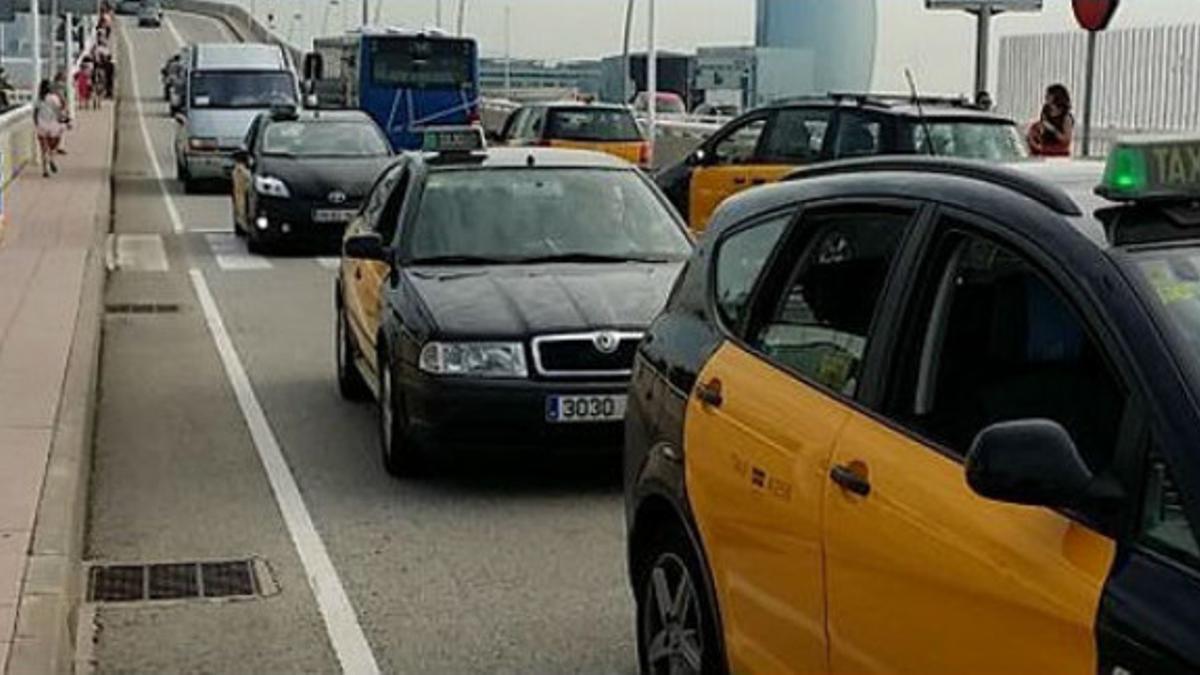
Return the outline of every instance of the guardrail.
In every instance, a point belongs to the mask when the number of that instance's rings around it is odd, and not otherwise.
[[[277,33],[264,25],[255,18],[244,8],[224,2],[209,0],[166,0],[164,8],[210,16],[223,20],[243,41],[280,45],[285,51],[298,69],[303,62],[304,50],[290,43]]]
[[[34,158],[35,144],[32,105],[27,103],[10,109],[0,114],[0,195],[6,196],[10,185],[22,171]],[[0,198],[0,218],[3,217],[5,199]]]

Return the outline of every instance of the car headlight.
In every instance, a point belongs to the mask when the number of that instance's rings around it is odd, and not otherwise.
[[[488,342],[468,343],[449,343],[429,342],[422,348],[419,358],[419,366],[422,371],[437,375],[509,378],[524,378],[528,376],[524,348],[521,343]]]
[[[286,184],[281,179],[270,176],[255,176],[254,181],[255,190],[258,194],[266,196],[284,198],[290,198],[290,192]]]
[[[217,138],[194,137],[189,140],[189,147],[194,150],[207,151],[214,151],[219,148],[219,144]]]

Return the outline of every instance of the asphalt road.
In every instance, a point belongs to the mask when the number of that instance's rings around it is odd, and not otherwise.
[[[115,173],[115,255],[105,302],[175,304],[179,311],[133,315],[109,313],[105,326],[87,554],[90,562],[164,562],[257,557],[269,568],[278,593],[251,600],[90,605],[95,631],[91,656],[99,672],[330,672],[342,666],[387,672],[609,673],[634,671],[633,608],[625,576],[619,457],[581,459],[565,447],[552,454],[485,454],[460,458],[419,482],[387,478],[380,465],[373,407],[339,400],[333,375],[333,253],[262,258],[248,254],[232,234],[228,194],[184,195],[175,180],[172,141],[175,127],[162,100],[157,70],[182,41],[229,40],[224,26],[205,18],[170,13],[162,29],[139,29],[123,23],[117,51],[121,100]],[[284,461],[271,465],[273,446]]]

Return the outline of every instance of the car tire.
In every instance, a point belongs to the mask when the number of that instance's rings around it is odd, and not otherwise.
[[[695,673],[699,675],[719,675],[727,672],[717,632],[717,616],[710,603],[699,559],[685,533],[678,528],[664,526],[647,538],[647,549],[639,553],[635,583],[637,646],[640,674],[649,675],[664,673]]]
[[[257,255],[267,255],[270,251],[268,245],[260,239],[251,234],[246,237],[246,244],[248,252]]]
[[[337,379],[340,393],[343,398],[350,401],[362,401],[367,399],[371,393],[364,379],[355,362],[355,348],[352,341],[344,309],[339,301],[336,312],[335,345],[335,352]]]
[[[420,476],[425,472],[426,464],[419,448],[413,441],[409,433],[404,419],[401,393],[396,390],[393,370],[385,355],[381,353],[378,357],[379,384],[378,411],[380,443],[382,464],[388,474],[397,478],[408,478]]]

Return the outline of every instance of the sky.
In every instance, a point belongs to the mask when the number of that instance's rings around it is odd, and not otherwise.
[[[505,53],[505,13],[510,12],[511,52],[514,57],[553,60],[597,57],[620,52],[626,0],[466,0],[465,30],[479,39],[484,55],[500,56]],[[924,10],[924,0],[879,0],[879,40],[873,89],[904,89],[903,69],[912,68],[924,90],[970,92],[973,77],[974,19],[962,12],[932,12]],[[659,48],[686,51],[702,46],[752,43],[754,28],[754,0],[657,0]],[[1200,22],[1200,0],[1124,0],[1111,28]],[[326,0],[253,0],[260,17],[274,11],[279,32],[297,37],[324,32]],[[1011,33],[1077,31],[1068,0],[1044,0],[1045,10],[1039,14],[999,16],[995,22],[996,39]],[[381,23],[415,26],[434,25],[438,0],[368,0],[382,3]],[[339,4],[329,9],[327,27],[333,31],[344,17],[347,27],[361,15],[360,0],[336,0]],[[646,0],[640,0],[634,32],[634,49],[643,49],[646,42]],[[441,0],[443,25],[453,31],[461,0]],[[247,6],[252,0],[239,0]]]

